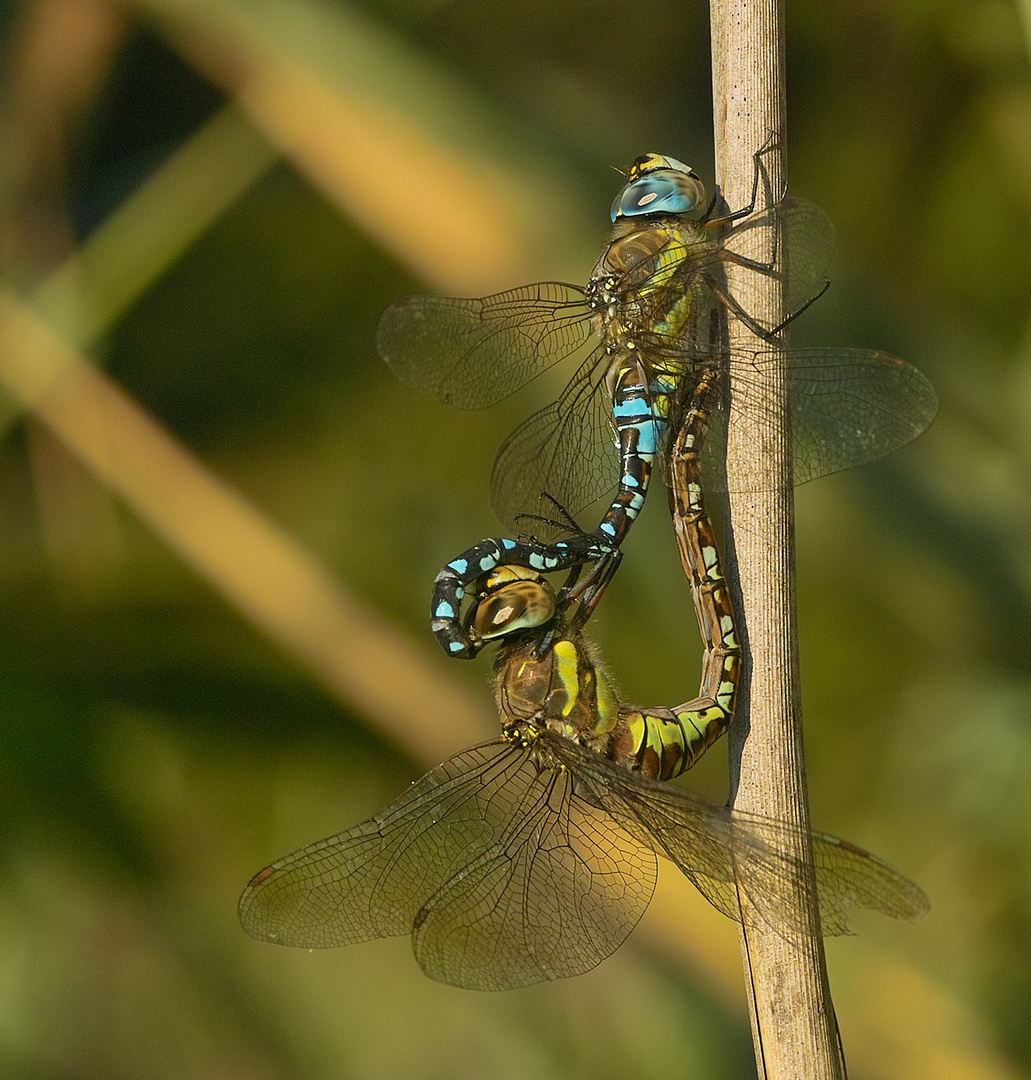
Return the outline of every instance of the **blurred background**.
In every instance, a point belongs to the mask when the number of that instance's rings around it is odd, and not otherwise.
[[[428,766],[494,731],[487,662],[449,663],[427,631],[429,583],[444,560],[498,528],[486,502],[490,463],[501,438],[562,385],[560,372],[487,413],[457,413],[400,387],[374,353],[375,324],[392,298],[415,291],[477,295],[540,278],[583,282],[605,240],[618,169],[646,150],[672,154],[713,176],[706,4],[439,0],[35,0],[4,5],[0,184],[0,1073],[16,1078],[545,1078],[755,1075],[735,931],[666,866],[651,910],[625,947],[588,976],[493,997],[437,985],[422,976],[403,938],[315,954],[251,942],[236,924],[236,898],[251,874],[277,856],[375,813]],[[863,918],[859,937],[829,943],[830,976],[853,1078],[1015,1078],[1031,1076],[1031,189],[1030,5],[997,0],[797,0],[787,5],[791,190],[824,206],[840,232],[832,289],[793,329],[794,343],[880,347],[909,359],[936,383],[942,410],[929,434],[895,457],[799,490],[797,533],[807,752],[814,824],[874,850],[926,887],[934,910],[916,926]],[[694,695],[700,648],[661,495],[631,534],[622,571],[591,627],[627,700],[670,705]],[[720,746],[687,779],[722,802],[727,758]]]

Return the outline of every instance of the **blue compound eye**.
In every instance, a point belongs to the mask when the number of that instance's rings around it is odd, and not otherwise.
[[[625,185],[615,198],[611,211],[612,222],[621,217],[631,217],[652,214],[681,214],[690,213],[704,206],[706,197],[704,185],[692,172],[666,168],[662,168],[642,173]]]

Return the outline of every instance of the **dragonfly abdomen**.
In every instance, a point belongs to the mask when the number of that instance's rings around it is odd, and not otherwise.
[[[606,542],[596,542],[588,535],[574,543],[558,542],[546,545],[532,539],[486,538],[445,565],[435,578],[431,604],[431,629],[444,651],[453,657],[466,659],[475,657],[485,644],[486,638],[463,624],[460,613],[467,586],[499,567],[506,566],[523,567],[540,573],[561,572],[590,561],[599,560],[611,551],[611,545]]]
[[[699,458],[719,391],[719,371],[712,365],[705,365],[698,375],[691,393],[683,407],[669,459],[671,479],[670,499],[675,531],[682,561],[690,572],[693,605],[704,644],[702,676],[697,697],[671,709],[634,709],[626,712],[627,730],[638,735],[637,753],[641,771],[660,779],[669,779],[692,767],[708,748],[720,738],[733,719],[741,662],[741,649],[732,602],[723,573],[714,531],[705,506]]]
[[[617,764],[652,779],[665,781],[673,778],[692,767],[711,745],[715,743],[726,729],[729,717],[726,710],[711,700],[699,698],[689,704],[672,709],[658,707],[646,709],[626,708],[620,714],[620,734],[613,739],[607,756]]]
[[[667,428],[668,400],[665,395],[656,393],[640,361],[629,357],[623,362],[614,364],[610,372],[612,403],[612,420],[620,457],[620,476],[617,492],[593,535],[614,547],[619,546],[642,508],[657,454],[663,443]]]

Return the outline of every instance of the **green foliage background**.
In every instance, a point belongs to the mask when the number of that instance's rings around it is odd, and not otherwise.
[[[644,932],[588,977],[496,997],[431,984],[399,940],[309,956],[254,943],[236,926],[235,900],[250,875],[274,857],[377,811],[428,765],[400,731],[392,737],[235,609],[11,396],[0,450],[0,1072],[9,1077],[746,1077],[755,1073],[737,976],[673,952]],[[853,1077],[1031,1076],[1031,156],[1030,9],[1000,0],[798,0],[787,5],[791,190],[825,207],[840,230],[832,290],[799,322],[794,343],[883,347],[918,365],[937,385],[942,412],[919,444],[885,461],[799,490],[797,533],[807,752],[814,822],[880,853],[927,888],[933,914],[913,928],[870,919],[859,938],[830,946],[831,976]],[[646,150],[672,154],[712,177],[707,14],[704,3],[434,0],[208,0],[109,7],[103,0],[35,0],[4,15],[7,161],[0,176],[6,285],[27,297],[227,101],[236,50],[256,36],[349,101],[371,101],[491,191],[500,176],[511,182],[517,252],[482,271],[482,292],[538,277],[583,280],[604,240],[617,168]],[[398,294],[442,289],[354,203],[335,199],[295,158],[269,165],[152,279],[128,284],[133,295],[88,355],[220,478],[312,553],[428,664],[490,710],[487,667],[438,660],[426,623],[429,583],[444,560],[497,527],[485,500],[490,463],[500,439],[558,384],[547,381],[486,414],[455,414],[398,386],[373,351],[378,314]],[[595,624],[624,696],[651,705],[691,696],[699,647],[660,496],[629,539],[625,564]],[[368,177],[389,177],[399,221],[424,180],[402,142],[359,164]],[[716,751],[687,780],[719,800],[725,792],[725,750]],[[323,130],[325,145],[353,155],[346,132]]]

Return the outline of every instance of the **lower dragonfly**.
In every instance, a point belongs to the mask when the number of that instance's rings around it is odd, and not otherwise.
[[[246,932],[265,941],[306,948],[339,946],[410,933],[419,966],[435,980],[469,989],[502,990],[585,973],[615,952],[649,905],[657,879],[657,855],[672,860],[715,908],[734,919],[760,920],[790,940],[801,940],[790,884],[805,870],[795,853],[800,833],[787,823],[718,806],[662,781],[693,765],[713,734],[695,719],[709,704],[698,699],[673,709],[634,708],[621,704],[582,631],[620,557],[613,551],[583,575],[575,568],[557,595],[543,575],[514,565],[496,568],[475,582],[468,618],[481,636],[500,642],[493,670],[502,737],[456,754],[428,773],[381,813],[344,832],[303,848],[256,873],[241,897],[239,915]],[[848,934],[850,913],[861,907],[915,920],[928,910],[928,899],[916,885],[864,850],[827,834],[813,833],[812,848],[823,933]]]
[[[772,354],[731,349],[724,338],[727,317],[738,318],[764,339],[775,341],[780,328],[759,325],[727,290],[725,266],[732,263],[783,282],[790,321],[824,290],[834,230],[823,211],[801,199],[772,199],[762,167],[763,148],[756,155],[751,202],[733,213],[721,215],[694,171],[675,159],[650,153],[635,160],[612,208],[613,234],[586,287],[554,282],[529,285],[480,299],[409,297],[398,300],[384,312],[377,335],[378,351],[403,380],[461,408],[491,406],[560,361],[587,350],[561,396],[518,428],[499,449],[492,477],[492,502],[503,522],[540,517],[542,495],[575,514],[606,492],[618,477],[616,493],[596,530],[550,544],[536,537],[485,540],[447,565],[438,579],[433,612],[438,640],[451,656],[475,656],[474,644],[463,636],[459,611],[467,585],[492,566],[514,564],[552,572],[597,559],[621,543],[642,507],[655,461],[663,462],[663,443],[700,380],[715,384],[714,428],[720,428],[724,392],[732,372],[743,408],[760,412],[773,406]],[[926,428],[936,412],[936,398],[928,381],[909,364],[880,352],[852,349],[809,349],[777,354],[785,365],[791,414],[793,481],[798,483],[870,461],[910,442]],[[734,246],[756,228],[782,237],[768,265],[743,256]],[[709,447],[708,490],[720,488],[718,452]],[[757,209],[761,185],[765,204]]]

